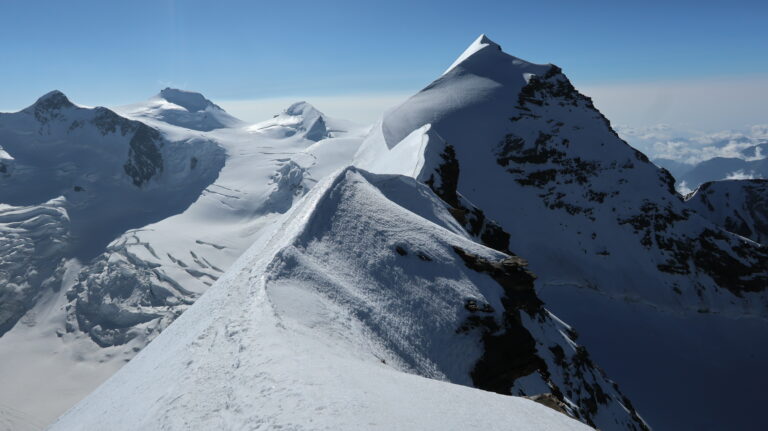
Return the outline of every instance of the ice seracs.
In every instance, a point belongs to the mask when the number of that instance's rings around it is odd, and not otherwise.
[[[42,289],[56,288],[61,275],[57,271],[61,259],[71,246],[69,237],[70,231],[65,199],[61,197],[33,206],[14,206],[0,203],[0,336],[11,329],[42,295]]]
[[[215,179],[223,161],[223,152],[212,142],[198,138],[177,141],[167,139],[156,129],[120,116],[105,107],[85,108],[71,103],[62,92],[54,91],[43,96],[31,106],[17,113],[0,114],[0,138],[3,148],[0,177],[0,202],[14,208],[14,213],[30,215],[30,220],[18,224],[18,232],[26,231],[30,237],[44,239],[54,227],[53,220],[41,224],[42,214],[63,213],[57,220],[66,220],[65,235],[60,235],[61,246],[49,251],[39,248],[30,255],[5,250],[0,265],[13,275],[15,266],[27,267],[30,259],[47,261],[34,276],[26,277],[24,282],[26,299],[20,302],[8,301],[3,306],[10,307],[12,303],[22,307],[12,314],[17,318],[31,306],[45,284],[56,285],[55,280],[45,281],[49,275],[55,278],[57,265],[67,258],[89,259],[99,254],[108,243],[129,229],[141,227],[180,212],[194,201],[202,190]],[[0,335],[16,322],[4,318],[0,323]],[[15,282],[11,281],[0,288],[5,291]],[[23,244],[19,238],[17,245],[21,248]],[[10,217],[10,208],[4,218]]]

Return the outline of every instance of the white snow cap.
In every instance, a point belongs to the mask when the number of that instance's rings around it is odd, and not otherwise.
[[[294,116],[303,115],[320,115],[321,113],[312,105],[305,101],[299,101],[289,106],[284,112],[285,114]]]
[[[165,88],[147,101],[115,108],[116,112],[131,119],[138,120],[156,126],[167,124],[198,131],[211,131],[217,129],[239,127],[243,125],[242,121],[230,115],[220,107],[205,97],[201,93],[173,88]]]
[[[501,51],[501,46],[489,39],[485,34],[481,34],[454,62],[443,74],[444,75],[454,69],[458,65],[479,51],[486,48],[491,47]]]
[[[217,107],[214,103],[207,99],[201,93],[171,88],[169,87],[162,90],[157,96],[169,102],[184,108],[190,112],[196,112],[203,111],[210,107]]]

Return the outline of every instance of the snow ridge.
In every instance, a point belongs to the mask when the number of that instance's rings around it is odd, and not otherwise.
[[[505,393],[524,394],[563,391],[568,413],[606,429],[645,426],[613,383],[589,361],[586,352],[563,334],[570,331],[536,303],[531,277],[520,267],[521,261],[475,244],[450,215],[444,203],[425,186],[407,177],[373,175],[355,168],[345,168],[313,189],[280,225],[261,237],[227,274],[120,372],[56,423],[52,429],[86,429],[97,424],[114,429],[149,425],[181,430],[189,424],[206,427],[251,423],[291,426],[297,429],[354,429],[365,423],[371,428],[394,429],[408,421],[422,429],[460,429],[470,422],[494,429],[505,429],[510,419],[528,429],[580,428],[565,416],[516,397],[503,397],[446,383],[474,386],[483,381],[477,374],[491,358],[480,340],[507,325],[520,331],[532,340],[529,362],[507,365],[520,379],[501,385]],[[527,286],[532,303],[512,301],[493,277],[512,277]],[[120,400],[137,390],[144,395],[127,406]],[[403,388],[417,388],[419,396],[404,403],[396,401],[412,392]],[[452,405],[450,413],[438,407],[460,395],[463,401]],[[503,324],[505,313],[520,319],[517,323]],[[482,416],[469,413],[483,402]],[[503,260],[509,269],[490,270]],[[227,404],[226,417],[213,413]],[[311,424],[303,411],[312,412]],[[354,409],[345,405],[354,398]],[[502,276],[493,271],[511,271]]]

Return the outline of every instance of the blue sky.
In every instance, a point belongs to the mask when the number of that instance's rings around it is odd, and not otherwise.
[[[0,4],[0,110],[16,110],[52,89],[61,89],[79,104],[114,105],[143,100],[167,85],[199,91],[215,101],[275,99],[297,97],[344,97],[375,94],[393,97],[420,89],[441,73],[476,36],[484,32],[511,54],[534,62],[559,64],[577,86],[587,88],[647,85],[655,83],[757,80],[768,83],[768,2],[708,2],[478,1],[290,1],[183,1],[179,0],[69,1],[3,0]]]

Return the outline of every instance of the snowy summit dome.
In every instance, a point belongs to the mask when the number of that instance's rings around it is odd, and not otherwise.
[[[160,91],[159,97],[169,102],[184,108],[185,109],[190,112],[196,112],[203,111],[211,107],[220,108],[206,98],[200,93],[171,88],[166,88]]]

